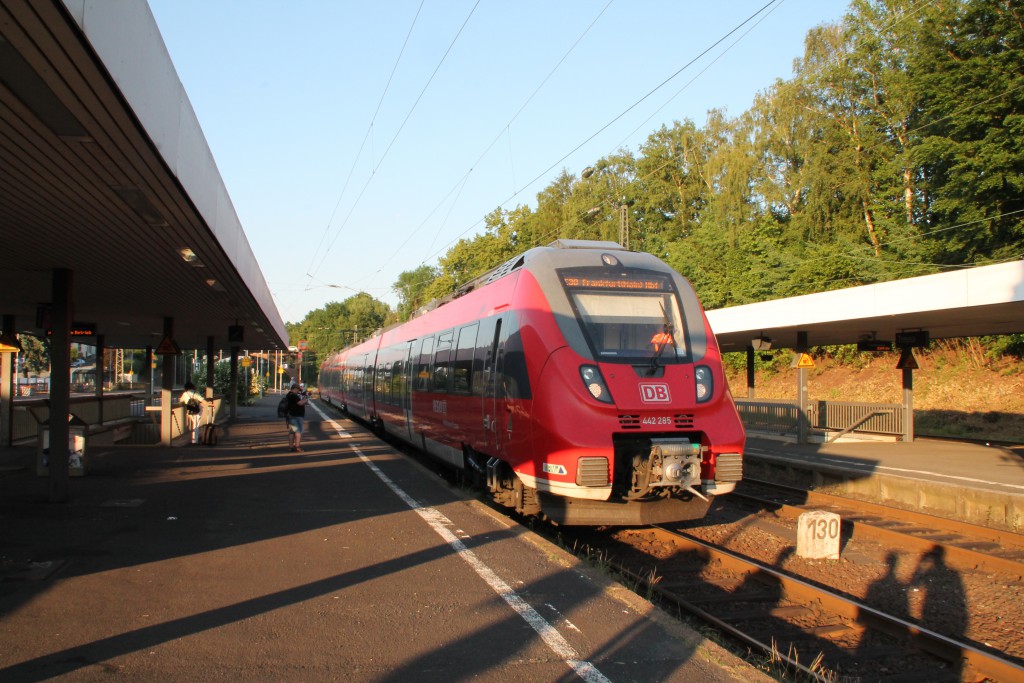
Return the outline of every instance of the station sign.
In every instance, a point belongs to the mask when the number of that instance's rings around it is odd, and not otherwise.
[[[69,331],[69,337],[92,337],[96,335],[96,323],[72,322]],[[49,328],[45,331],[48,337],[53,335],[53,330]]]
[[[867,352],[888,352],[892,351],[893,346],[892,342],[881,340],[862,340],[857,343],[858,351]]]
[[[916,330],[918,331],[898,332],[895,336],[895,345],[902,348],[923,347],[929,343],[929,332],[925,330]]]
[[[96,335],[96,325],[93,323],[73,322],[70,329],[69,333],[71,337],[91,337]]]

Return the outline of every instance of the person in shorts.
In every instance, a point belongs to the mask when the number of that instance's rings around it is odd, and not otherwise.
[[[200,444],[200,435],[202,416],[202,411],[207,405],[205,397],[197,391],[195,385],[190,381],[185,383],[184,387],[184,391],[180,397],[179,401],[185,408],[185,416],[187,420],[188,429],[191,433],[191,444],[196,445]]]
[[[304,452],[300,445],[304,427],[305,407],[309,401],[300,391],[299,383],[293,381],[289,389],[286,420],[289,432],[289,447],[291,452]]]

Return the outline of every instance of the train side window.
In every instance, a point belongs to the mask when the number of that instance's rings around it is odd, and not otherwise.
[[[400,405],[404,394],[405,375],[403,371],[403,362],[400,360],[393,363],[391,373],[391,403],[395,405]]]
[[[474,395],[493,396],[494,374],[498,344],[501,328],[501,318],[490,317],[482,320],[478,336],[476,354],[474,362],[472,385]]]
[[[375,376],[375,399],[384,403],[390,403],[389,391],[390,387],[390,367],[385,361],[377,365]]]
[[[454,330],[449,330],[439,335],[437,341],[437,345],[434,357],[434,363],[432,376],[433,380],[432,385],[433,391],[438,392],[444,392],[448,390],[448,379],[450,375],[450,364],[451,348],[454,335]]]
[[[434,337],[428,337],[423,339],[415,370],[416,375],[415,380],[415,390],[418,392],[425,392],[430,391],[431,386],[430,382],[434,343]]]
[[[372,398],[373,392],[374,367],[369,360],[368,355],[362,356],[363,366],[362,378],[363,382],[361,389],[365,403],[369,403]]]
[[[472,372],[473,358],[475,351],[479,322],[464,326],[460,329],[455,356],[451,365],[452,383],[452,392],[462,394],[472,394]]]

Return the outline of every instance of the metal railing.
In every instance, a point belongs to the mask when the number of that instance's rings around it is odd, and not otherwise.
[[[737,398],[736,404],[746,429],[776,433],[782,435],[798,433],[801,418],[805,420],[807,427],[820,433],[831,433],[831,439],[849,433],[863,433],[877,435],[904,436],[904,410],[902,404],[834,401],[816,401],[809,403],[805,416],[801,417],[798,404],[789,400],[753,399]]]
[[[150,427],[157,424],[156,419],[146,406],[146,401],[137,394],[121,393],[104,395],[101,403],[93,396],[72,396],[69,405],[70,414],[86,425],[91,433],[115,426],[137,423],[145,427]],[[13,402],[11,443],[20,444],[31,443],[36,438],[40,426],[48,423],[50,410],[48,398],[43,397],[18,398]],[[186,422],[184,408],[176,404],[172,409],[179,428],[171,430],[174,436],[180,435]],[[214,403],[216,416],[221,406],[221,399],[217,398]],[[157,438],[160,432],[156,429]]]

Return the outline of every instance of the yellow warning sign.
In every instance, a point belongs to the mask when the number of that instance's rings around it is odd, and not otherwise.
[[[169,337],[164,337],[154,352],[156,355],[177,355],[181,353],[180,349],[174,341]]]
[[[248,357],[243,357],[241,360],[241,365],[244,367],[250,367],[251,365],[251,359]]]
[[[798,356],[795,367],[800,368],[814,368],[815,364],[811,356],[807,353],[803,353]]]
[[[919,368],[918,364],[911,348],[904,348],[901,353],[901,357],[897,365],[897,369],[909,369],[914,370]]]

